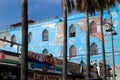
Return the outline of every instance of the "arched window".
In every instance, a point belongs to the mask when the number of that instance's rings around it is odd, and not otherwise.
[[[16,43],[16,36],[14,35],[12,35],[11,40],[11,42]]]
[[[95,33],[97,33],[97,23],[96,25],[95,21],[91,21],[90,24],[90,34]]]
[[[91,55],[98,55],[97,43],[96,45],[96,43],[92,43],[91,48]]]
[[[28,43],[31,43],[32,39],[32,34],[33,33],[29,32],[28,37]]]
[[[46,49],[44,49],[42,53],[44,55],[48,55],[48,50]]]
[[[43,41],[48,41],[48,31],[45,29],[42,34],[42,37]]]
[[[14,35],[12,35],[11,40],[11,48],[14,44],[15,42],[16,44],[16,36]]]
[[[5,35],[3,39],[6,40],[6,36]]]
[[[73,44],[70,48],[70,59],[72,57],[76,57],[76,48]]]
[[[3,39],[6,40],[6,36],[4,36]],[[6,44],[6,41],[4,41],[2,42]]]
[[[70,37],[75,37],[76,32],[75,27],[74,25],[71,25],[69,30],[70,34],[69,33]]]

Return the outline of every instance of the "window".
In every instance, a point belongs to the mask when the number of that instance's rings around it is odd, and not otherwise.
[[[42,34],[43,41],[48,41],[48,31],[45,29]]]
[[[32,34],[33,33],[29,32],[28,37],[28,43],[31,43],[32,39]]]
[[[6,36],[5,35],[3,39],[6,40]]]
[[[14,44],[15,42],[16,44],[16,36],[14,35],[12,35],[11,40],[11,48]]]
[[[44,55],[48,55],[48,50],[46,49],[44,49],[42,53]]]
[[[98,55],[98,51],[96,43],[92,43],[91,48],[91,55]]]
[[[6,36],[5,37],[4,35],[3,40],[6,40]],[[6,44],[6,41],[3,41],[4,44]]]
[[[70,48],[70,58],[75,57],[76,57],[76,48],[73,44]]]
[[[12,35],[11,40],[11,42],[16,43],[16,36],[14,35]]]
[[[90,24],[90,34],[95,33],[97,33],[97,23],[96,25],[95,21],[92,21]]]
[[[70,27],[70,37],[75,37],[75,36],[76,30],[75,32],[75,27],[76,26],[72,25]]]

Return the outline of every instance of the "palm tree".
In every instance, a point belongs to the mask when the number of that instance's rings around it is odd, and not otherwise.
[[[115,3],[117,0],[102,0],[102,1],[101,0],[92,0],[93,1],[93,3],[97,11],[99,11],[100,12],[100,29],[101,29],[101,35],[102,35],[102,58],[103,58],[103,66],[105,66],[103,67],[103,80],[106,80],[106,59],[105,59],[105,47],[104,47],[105,45],[104,45],[104,34],[103,34],[103,11],[104,9],[107,9],[109,13],[110,12],[110,8],[115,6]],[[119,1],[119,0],[118,0]],[[114,79],[115,80],[115,79]]]
[[[103,80],[106,80],[106,64],[105,53],[105,49],[104,40],[103,27],[102,28],[103,24],[101,23],[103,23],[102,19],[103,21],[103,10],[101,8],[100,13],[100,26],[102,38],[101,37],[102,41],[102,52],[103,64],[104,68],[103,66]]]
[[[20,80],[27,80],[28,70],[28,12],[27,14],[28,8],[28,0],[22,0],[22,45],[21,58],[21,75]]]
[[[88,14],[92,14],[90,15],[95,14],[95,9],[93,5],[92,4],[91,0],[76,0],[75,4],[76,2],[75,6],[76,4],[76,11],[79,12],[85,12],[86,16],[86,52],[87,50],[86,54],[87,68],[86,66],[87,75],[86,73],[87,77],[87,80],[89,80],[90,76],[90,36],[89,32],[90,34],[89,25],[89,18]]]
[[[103,21],[102,23],[103,17],[103,10],[106,6],[105,7],[106,3],[105,5],[105,0],[99,1],[101,0],[93,0],[93,3],[96,8],[96,10],[100,11],[100,26],[102,38],[101,37],[102,41],[102,51],[103,65],[103,80],[106,80],[106,65],[105,52],[104,41],[103,28],[102,26],[103,24],[102,25]]]
[[[63,52],[64,50],[63,55],[63,80],[67,80],[67,11],[69,14],[72,10],[72,8],[74,8],[73,0],[62,0],[63,16],[64,16],[64,48]]]
[[[64,0],[64,5],[63,3],[64,6],[63,7],[64,11],[63,9],[64,21],[64,49],[63,52],[64,50],[63,55],[63,80],[67,80],[67,10],[66,6],[67,4],[67,0]]]

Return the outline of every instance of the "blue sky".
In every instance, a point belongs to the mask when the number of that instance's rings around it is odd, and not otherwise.
[[[38,21],[44,20],[48,17],[52,18],[57,16],[61,16],[63,15],[61,7],[61,0],[28,0],[28,8],[29,20],[33,20]],[[21,22],[21,0],[0,0],[0,11],[1,9],[0,14],[0,30],[6,29],[5,28],[10,26],[12,24],[19,22]]]

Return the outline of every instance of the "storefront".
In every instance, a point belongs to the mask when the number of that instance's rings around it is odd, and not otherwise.
[[[62,80],[62,71],[63,67],[62,69],[63,64],[63,60],[59,59],[49,56],[43,56],[45,55],[35,53],[29,52],[29,60],[28,65],[29,65],[28,67],[30,71],[29,72],[29,79],[32,80]],[[80,69],[79,65],[71,62],[68,62],[68,67],[69,65],[68,70],[68,80],[82,80],[83,77],[78,73],[80,73],[79,70],[80,72],[79,68]]]
[[[20,78],[20,68],[19,68],[16,66],[9,64],[11,65],[7,64],[0,64],[0,80],[19,80]]]
[[[0,53],[0,80],[19,80],[20,78],[20,68],[18,64],[18,57],[19,55],[15,53],[10,52],[1,50]]]
[[[31,80],[60,80],[60,75],[52,74],[43,74],[39,72],[35,71],[31,71],[33,72],[29,72],[29,77],[27,77]]]
[[[63,60],[49,56],[44,56],[44,55],[31,52],[29,52],[28,57],[28,70],[29,68],[28,76],[28,80],[62,80],[62,72]],[[20,55],[16,53],[5,51],[1,50],[0,53],[0,80],[10,80],[8,79],[15,80],[20,80],[20,57],[19,57]],[[79,73],[80,70],[78,69],[80,68],[78,64],[75,64],[71,62],[68,62],[68,80],[82,80],[83,76],[82,78],[81,75]],[[75,75],[76,73],[77,75],[77,76]]]
[[[63,80],[62,74],[54,73],[48,73],[44,74],[36,71],[31,71],[33,72],[29,72],[29,76],[28,79],[31,80]],[[83,80],[83,77],[79,75],[68,75],[68,80]]]

